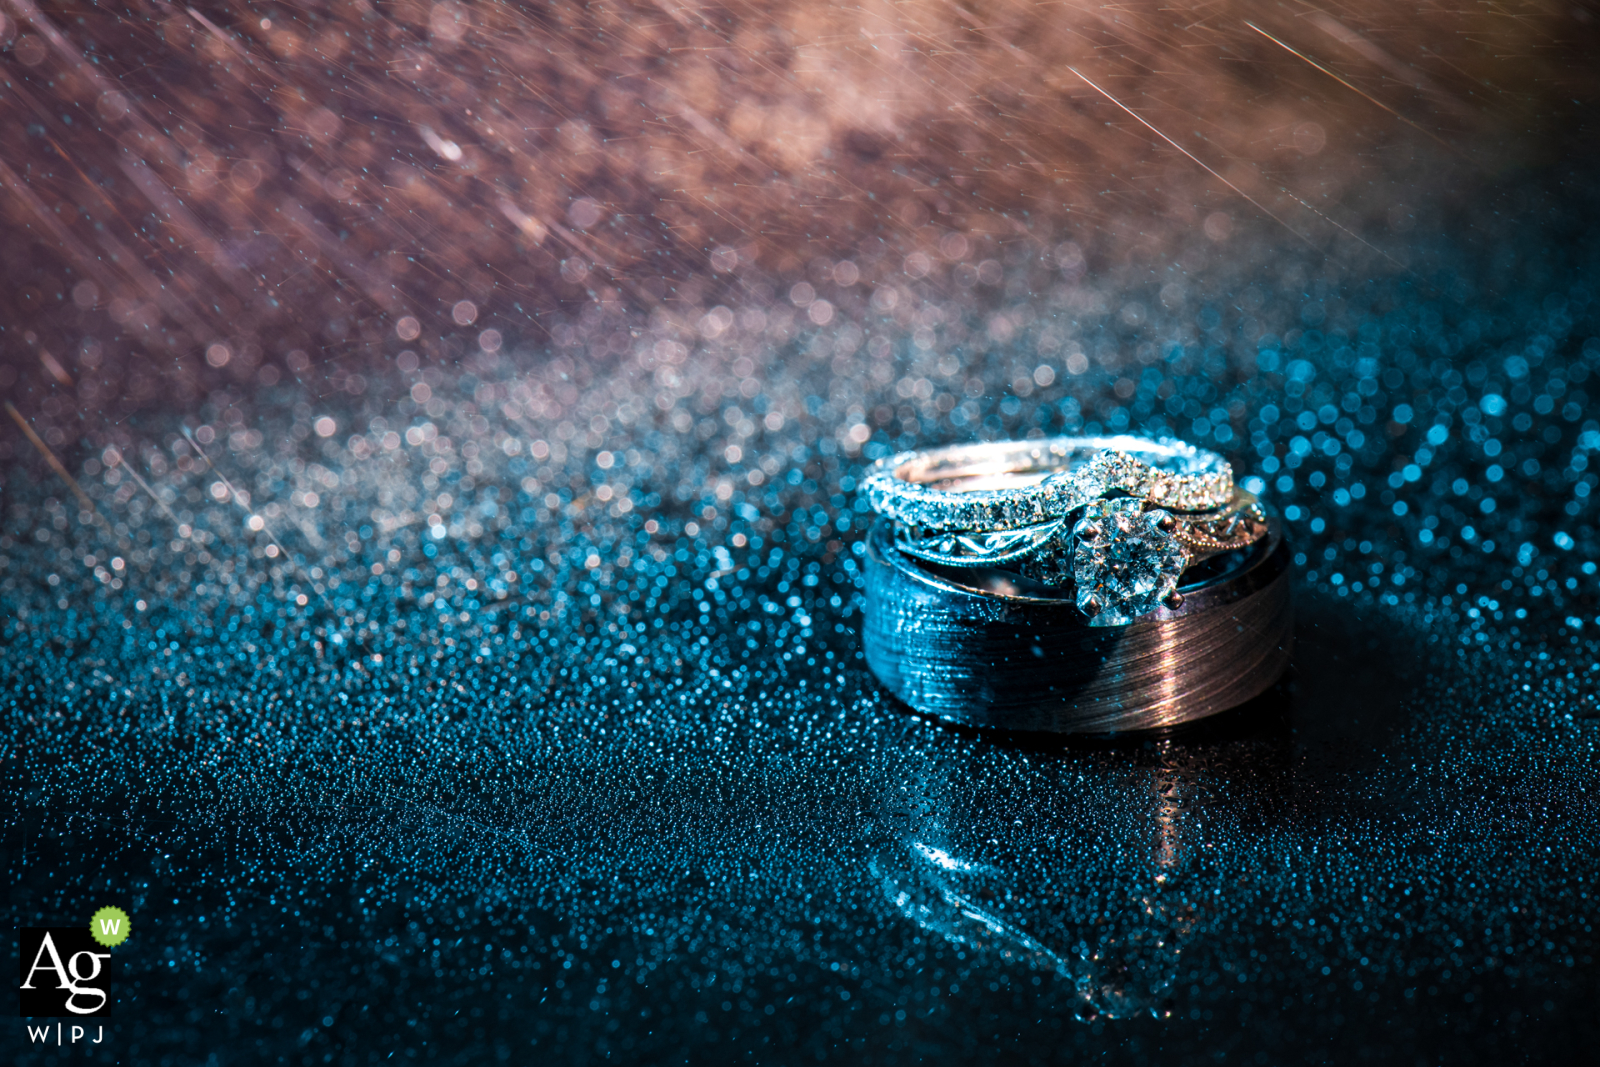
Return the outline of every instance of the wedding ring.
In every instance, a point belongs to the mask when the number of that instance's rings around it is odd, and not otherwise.
[[[1224,506],[1233,496],[1232,468],[1221,456],[1180,441],[1119,435],[1102,437],[1062,437],[1029,441],[992,442],[903,453],[874,463],[863,478],[862,489],[875,513],[923,531],[991,532],[1029,527],[1066,515],[1111,492],[1121,491],[1164,508],[1197,512]]]
[[[951,569],[1005,568],[1054,591],[1075,591],[1075,602],[1093,626],[1122,625],[1161,606],[1176,607],[1182,600],[1177,588],[1187,568],[1222,553],[1246,547],[1267,534],[1267,514],[1254,494],[1237,488],[1226,506],[1202,512],[1170,512],[1133,497],[1104,498],[1088,502],[1078,519],[1064,518],[1017,530],[990,533],[924,534],[900,524],[895,529],[895,547],[912,558]]]
[[[1057,595],[1010,570],[977,568],[953,570],[921,562],[899,550],[890,522],[880,520],[866,536],[864,651],[869,668],[889,691],[916,711],[963,725],[1007,730],[1098,734],[1172,727],[1240,705],[1269,689],[1289,663],[1293,625],[1288,552],[1275,519],[1268,513],[1266,533],[1243,549],[1222,552],[1190,568],[1177,589],[1184,595],[1177,608],[1163,605],[1119,628],[1087,626],[1074,598]]]
[[[1175,608],[1180,604],[1179,581],[1193,563],[1252,544],[1267,534],[1267,517],[1255,495],[1234,488],[1231,467],[1218,455],[1179,441],[1119,436],[1062,438],[949,447],[899,455],[873,465],[862,486],[873,509],[894,523],[894,544],[906,556],[947,569],[1004,569],[1050,589],[1054,596],[1070,595],[1091,626],[1122,626],[1161,607]]]

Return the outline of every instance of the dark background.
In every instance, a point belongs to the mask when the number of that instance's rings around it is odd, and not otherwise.
[[[0,564],[7,910],[12,927],[77,925],[106,903],[129,911],[106,1043],[85,1051],[27,1048],[22,1018],[1,1039],[18,1062],[247,1063],[935,1060],[1437,1064],[1572,1059],[1595,1043],[1596,471],[1599,352],[1589,8],[1527,4],[1508,17],[1385,9],[932,9],[418,6],[176,7],[0,7],[4,200]],[[1282,511],[1295,553],[1297,657],[1276,691],[1183,735],[1060,743],[985,736],[925,723],[878,690],[859,658],[860,468],[895,449],[949,441],[1111,430],[1174,434],[1223,452]]]

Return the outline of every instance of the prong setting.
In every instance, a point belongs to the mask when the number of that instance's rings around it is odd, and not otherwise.
[[[1079,539],[1073,555],[1073,577],[1077,587],[1076,603],[1091,626],[1124,625],[1165,605],[1171,607],[1182,600],[1176,592],[1177,580],[1189,562],[1189,553],[1175,534],[1181,523],[1161,508],[1150,508],[1147,502],[1131,496],[1096,500],[1086,507],[1084,516],[1075,527]],[[1097,536],[1084,536],[1092,528]]]

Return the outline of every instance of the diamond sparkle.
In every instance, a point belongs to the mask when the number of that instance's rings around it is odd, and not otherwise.
[[[1073,561],[1077,606],[1089,616],[1090,626],[1124,625],[1157,608],[1174,593],[1178,580],[1189,561],[1189,553],[1179,540],[1161,527],[1169,515],[1158,507],[1146,510],[1143,502],[1134,498],[1100,499],[1089,504],[1073,530],[1077,543]]]

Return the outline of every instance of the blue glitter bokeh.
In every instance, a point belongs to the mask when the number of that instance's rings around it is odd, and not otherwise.
[[[135,933],[111,953],[104,1043],[61,1048],[0,1026],[7,1063],[763,1062],[1580,1063],[1595,1045],[1600,698],[1600,284],[1592,140],[1597,20],[1586,4],[1308,10],[1230,5],[569,5],[8,0],[0,9],[0,608],[5,909],[11,928],[79,926],[101,905],[123,907]],[[877,688],[860,655],[864,465],[893,451],[949,442],[1121,431],[1176,436],[1221,452],[1285,517],[1299,621],[1291,673],[1252,704],[1170,736],[1045,742],[952,729],[919,718]]]
[[[1581,242],[1480,255],[1439,243],[1421,273],[1352,284],[1298,256],[1266,253],[1227,289],[1181,276],[1062,285],[1062,255],[1009,263],[1004,301],[916,282],[820,290],[839,314],[800,329],[791,299],[709,314],[698,339],[642,321],[606,355],[527,354],[497,335],[448,364],[396,350],[354,390],[328,394],[294,381],[92,431],[70,457],[83,501],[15,434],[3,482],[8,909],[16,926],[52,924],[115,900],[139,932],[119,953],[114,1055],[132,1062],[333,1062],[734,1058],[894,1062],[929,1057],[1302,1060],[1548,1058],[1596,1035],[1586,1004],[1594,982],[1597,609],[1592,456],[1600,437],[1587,389],[1600,364],[1592,255]],[[859,657],[858,473],[867,459],[920,441],[1079,430],[1164,431],[1221,449],[1282,508],[1292,535],[1301,622],[1295,671],[1273,694],[1193,737],[1037,748],[932,726],[876,690]]]

